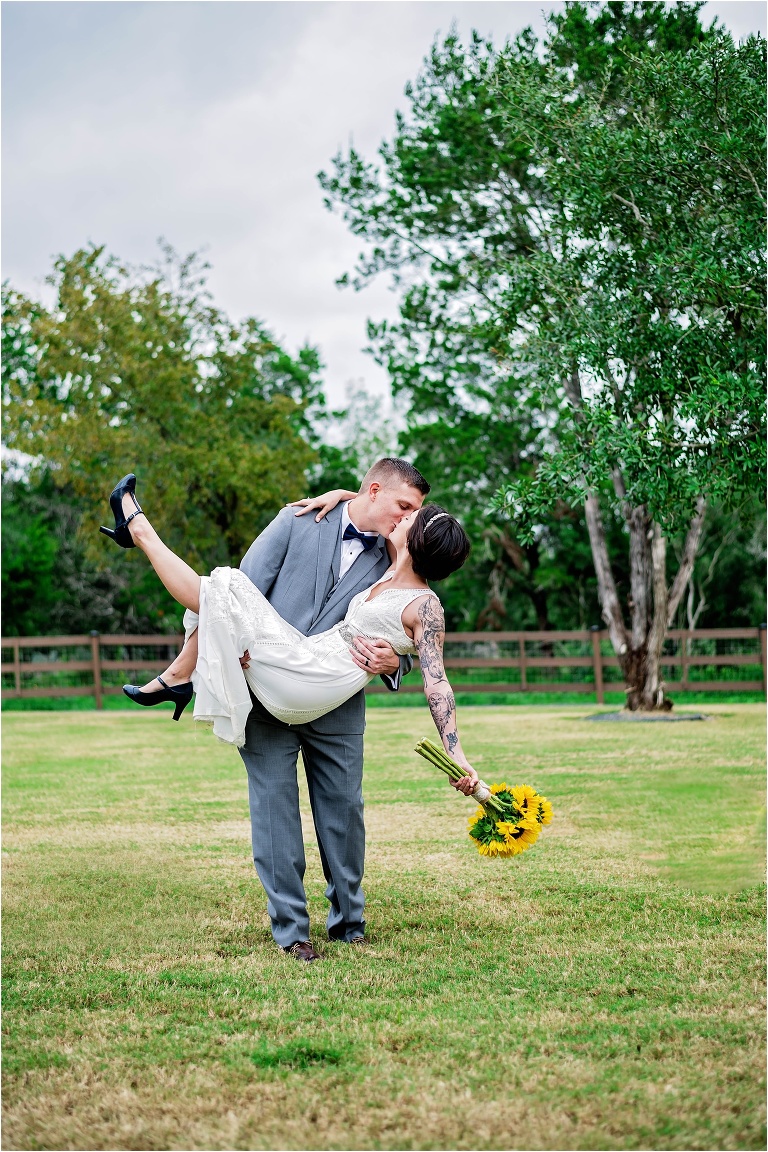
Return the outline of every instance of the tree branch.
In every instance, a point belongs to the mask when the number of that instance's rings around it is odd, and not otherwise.
[[[666,627],[671,627],[676,611],[686,587],[691,577],[697,553],[703,526],[706,509],[706,502],[703,496],[699,496],[696,503],[696,509],[689,526],[678,571],[668,593],[666,619]]]
[[[623,656],[627,649],[627,634],[610,562],[602,517],[597,494],[590,490],[585,501],[585,513],[594,564],[597,576],[599,601],[603,618],[608,627],[610,637],[614,650],[618,656]]]
[[[575,411],[579,411],[582,406],[582,393],[580,383],[580,378],[578,368],[574,366],[569,375],[565,379],[565,392]]]
[[[621,196],[617,192],[611,193],[612,197],[631,209],[636,218],[647,233],[651,231],[650,226],[640,212],[634,200],[628,200]]]

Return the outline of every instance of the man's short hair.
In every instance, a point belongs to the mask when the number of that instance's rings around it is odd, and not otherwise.
[[[360,493],[364,493],[372,482],[377,482],[384,487],[389,487],[403,483],[418,490],[424,497],[430,492],[430,486],[418,470],[405,460],[394,458],[382,458],[372,465],[366,474],[361,484]]]

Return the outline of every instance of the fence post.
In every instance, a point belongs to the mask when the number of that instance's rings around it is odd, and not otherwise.
[[[682,635],[681,642],[680,660],[681,666],[681,691],[688,691],[688,656],[691,654],[689,650],[691,639],[691,632],[688,630],[684,630]]]
[[[523,634],[519,638],[520,677],[521,691],[527,691],[527,686],[526,654],[525,647],[525,638]]]
[[[761,658],[763,689],[765,694],[768,676],[767,673],[768,653],[767,648],[767,636],[766,631],[767,627],[766,623],[762,623],[759,627],[760,637]]]
[[[605,703],[602,661],[601,652],[601,627],[597,625],[590,627],[592,638],[593,671],[597,704],[601,704]]]
[[[101,668],[100,635],[98,631],[93,630],[90,632],[91,640],[91,650],[93,670],[95,705],[97,709],[103,709],[102,681]]]
[[[17,640],[13,645],[13,657],[14,667],[15,687],[17,692],[21,697],[21,675],[20,646]]]

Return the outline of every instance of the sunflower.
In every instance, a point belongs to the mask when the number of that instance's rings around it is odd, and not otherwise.
[[[539,804],[538,817],[539,822],[543,825],[548,825],[552,822],[553,814],[552,804],[546,799],[540,796],[538,799]]]
[[[511,836],[517,828],[516,824],[512,822],[499,820],[496,824],[497,831],[505,837]]]
[[[480,854],[489,857],[500,855],[500,849],[503,845],[499,841],[491,840],[486,843],[482,842],[478,843],[478,850]]]
[[[538,794],[535,789],[527,785],[521,785],[508,789],[510,791],[514,801],[518,807],[522,809],[525,805],[527,801],[533,801],[538,799]]]
[[[514,839],[526,848],[532,846],[538,838],[539,834],[539,827],[534,828],[526,827],[521,824],[518,827],[514,835]]]

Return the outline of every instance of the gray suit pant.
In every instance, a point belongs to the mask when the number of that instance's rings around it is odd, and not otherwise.
[[[349,941],[364,932],[364,897],[361,887],[364,866],[365,838],[362,789],[363,734],[318,734],[308,725],[286,726],[264,722],[252,713],[246,727],[246,745],[239,750],[247,770],[254,864],[267,896],[274,940],[283,948],[311,937],[303,880],[306,866],[299,803],[297,767],[298,752],[302,752],[312,812],[330,908],[326,922],[329,937]]]

